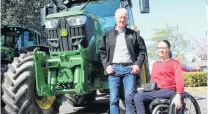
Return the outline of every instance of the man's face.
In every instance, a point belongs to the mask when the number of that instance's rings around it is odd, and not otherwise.
[[[127,16],[127,14],[122,12],[120,12],[115,16],[117,25],[119,28],[125,28],[125,27],[127,23],[127,19],[128,21]]]

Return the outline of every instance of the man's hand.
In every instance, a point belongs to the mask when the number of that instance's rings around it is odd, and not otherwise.
[[[138,65],[134,65],[133,64],[131,73],[134,74],[139,74],[140,73],[140,69]]]
[[[106,69],[107,74],[111,74],[114,73],[114,70],[112,65],[109,65]]]
[[[181,95],[177,93],[175,97],[174,98],[175,107],[178,111],[180,109],[182,105],[181,100]]]

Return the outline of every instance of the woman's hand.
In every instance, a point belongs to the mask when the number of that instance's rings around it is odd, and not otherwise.
[[[178,93],[177,93],[174,98],[174,101],[175,107],[178,111],[180,109],[182,105],[181,100],[181,95]]]

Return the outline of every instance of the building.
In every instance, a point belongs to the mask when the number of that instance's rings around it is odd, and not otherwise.
[[[201,69],[199,70],[201,71],[208,72],[208,61],[206,60],[198,60],[194,61],[193,62],[191,61],[188,62],[187,61],[186,66],[197,68]]]

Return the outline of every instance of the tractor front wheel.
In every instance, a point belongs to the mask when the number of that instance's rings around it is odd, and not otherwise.
[[[3,101],[6,103],[5,110],[8,114],[55,114],[59,112],[60,103],[60,99],[54,96],[48,97],[37,96],[35,82],[36,80],[35,75],[34,60],[33,55],[32,53],[28,53],[26,54],[21,54],[20,57],[16,57],[12,63],[8,65],[8,69],[4,76],[5,77],[5,81],[3,82],[2,86],[4,93],[2,97]]]

